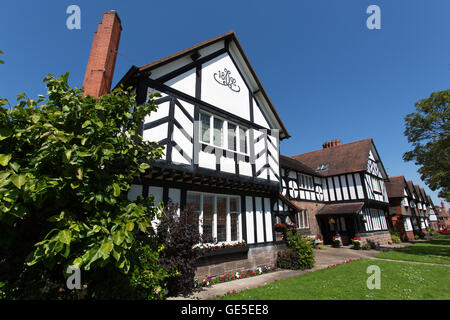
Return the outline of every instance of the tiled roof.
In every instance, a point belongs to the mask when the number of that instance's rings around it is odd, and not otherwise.
[[[404,176],[396,176],[394,177],[389,177],[389,181],[385,184],[387,192],[389,198],[400,198],[404,197],[404,190],[405,186],[404,183],[405,179]]]
[[[322,171],[317,171],[321,174],[327,176],[364,171],[367,169],[367,165],[370,149],[373,142],[372,138],[366,139],[339,145],[293,156],[291,158],[299,161],[309,167],[316,169],[319,165],[328,164],[328,168]]]
[[[358,202],[354,203],[350,203],[332,204],[328,204],[323,207],[317,214],[318,215],[331,215],[348,214],[352,214],[356,213],[360,211],[364,204],[363,202]]]
[[[283,155],[280,155],[280,163],[282,167],[291,169],[304,173],[314,175],[320,175],[318,172],[299,161]]]

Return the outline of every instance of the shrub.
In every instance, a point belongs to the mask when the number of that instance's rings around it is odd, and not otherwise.
[[[296,250],[292,248],[288,248],[286,249],[278,252],[277,261],[277,267],[285,269],[292,269],[296,270],[301,268],[300,262],[300,258]]]
[[[371,249],[379,250],[378,249],[380,248],[380,244],[379,243],[372,240],[367,240],[367,242],[369,245]]]
[[[394,234],[391,234],[391,238],[393,243],[401,243],[401,240],[399,236]]]
[[[370,243],[366,242],[363,246],[362,244],[362,249],[365,250],[370,250],[372,248]]]
[[[287,238],[287,246],[295,250],[299,258],[299,268],[303,270],[304,269],[309,269],[314,267],[315,262],[313,246],[312,239],[303,236],[297,233],[294,234],[288,231]]]
[[[168,294],[172,296],[181,294],[186,296],[193,291],[194,278],[198,260],[202,256],[202,251],[196,245],[207,242],[212,242],[212,238],[203,237],[199,234],[198,223],[198,214],[190,210],[183,210],[178,218],[176,214],[178,207],[174,205],[169,205],[164,212],[157,230],[157,234],[159,241],[164,247],[160,260],[160,264],[173,275],[168,280]]]
[[[76,298],[77,294],[59,290],[66,288],[64,272],[69,264],[82,269],[82,275],[93,278],[96,274],[101,278],[109,267],[125,274],[131,269],[130,253],[135,243],[135,237],[148,229],[156,211],[151,206],[151,199],[140,198],[136,201],[131,201],[126,197],[131,183],[149,168],[151,163],[162,155],[162,148],[155,143],[146,142],[136,136],[136,131],[147,115],[156,108],[151,95],[146,104],[137,106],[134,93],[119,89],[97,99],[82,95],[82,90],[69,88],[67,74],[58,78],[46,76],[48,98],[42,96],[37,100],[30,99],[23,94],[18,95],[18,105],[7,108],[1,107],[8,102],[0,98],[0,235],[0,281],[6,284],[2,288],[9,298]]]

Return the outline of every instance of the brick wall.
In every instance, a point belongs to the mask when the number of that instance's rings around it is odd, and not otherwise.
[[[214,256],[202,258],[199,262],[196,272],[196,277],[218,276],[231,273],[241,272],[249,270],[255,270],[261,266],[268,266],[272,267],[276,266],[277,254],[279,250],[285,249],[285,244],[269,244],[264,246],[249,248],[249,252]]]
[[[319,234],[320,230],[316,216],[316,214],[325,204],[321,203],[302,201],[292,201],[297,207],[308,211],[309,229],[310,233],[313,234]]]
[[[361,238],[361,245],[362,245],[366,244],[369,240],[375,243],[379,243],[380,246],[384,246],[388,244],[389,243],[387,242],[391,240],[391,236],[389,232],[390,231],[376,231],[378,232],[360,233],[355,236]]]

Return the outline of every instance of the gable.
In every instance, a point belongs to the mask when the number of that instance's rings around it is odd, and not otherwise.
[[[218,107],[226,111],[236,115],[242,118],[250,121],[250,114],[249,91],[250,91],[233,62],[228,53],[224,53],[219,56],[209,61],[202,65],[201,74],[201,100]]]
[[[209,106],[222,110],[226,113],[254,123],[259,127],[278,130],[280,139],[288,138],[290,136],[251,65],[233,31],[223,35],[196,45],[167,57],[140,67],[132,67],[128,73],[120,80],[119,84],[134,85],[143,79],[153,89],[164,92],[170,89],[192,98],[194,104],[200,100]]]
[[[382,179],[387,179],[388,177],[381,160],[373,142],[372,140],[370,147],[369,154],[368,158],[369,158],[367,167],[367,171],[372,174]]]

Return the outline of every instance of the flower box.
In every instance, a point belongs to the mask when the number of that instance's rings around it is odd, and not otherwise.
[[[205,249],[202,254],[202,257],[206,257],[213,256],[231,254],[240,253],[244,253],[248,252],[249,248],[246,244],[245,246],[241,246],[227,247],[211,249]]]

